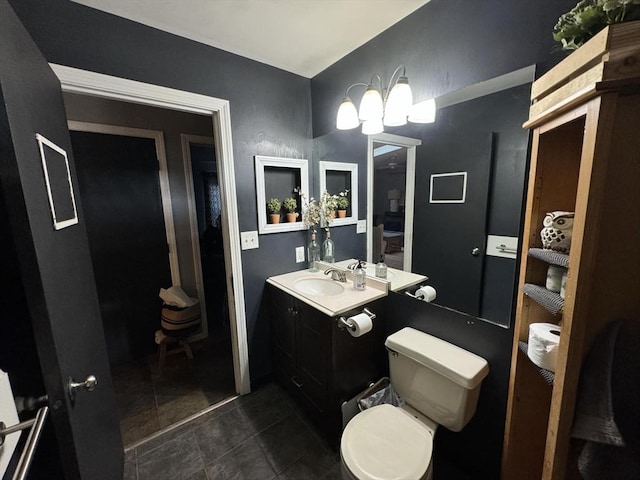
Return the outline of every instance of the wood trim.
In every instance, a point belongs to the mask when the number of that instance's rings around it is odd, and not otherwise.
[[[169,260],[172,283],[174,285],[180,285],[181,281],[174,220],[173,215],[172,200],[168,174],[168,170],[167,159],[164,140],[164,133],[160,131],[114,125],[93,123],[69,120],[67,123],[70,131],[75,131],[108,134],[142,138],[154,139],[156,151],[157,160],[159,164],[159,169],[158,173],[161,192],[161,198],[167,243],[169,247]]]
[[[70,92],[108,98],[194,113],[209,115],[213,116],[213,132],[218,158],[221,163],[221,184],[223,219],[223,239],[225,247],[225,260],[231,324],[236,393],[245,394],[250,392],[250,381],[243,280],[239,225],[235,184],[235,175],[229,101],[198,94],[97,73],[66,66],[49,64],[60,81],[63,92]]]

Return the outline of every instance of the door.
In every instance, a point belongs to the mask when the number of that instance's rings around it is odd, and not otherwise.
[[[428,276],[428,283],[436,288],[437,294],[435,303],[479,317],[486,233],[486,218],[492,158],[493,133],[470,133],[461,138],[460,133],[440,128],[417,148],[414,229],[413,270]]]
[[[1,90],[0,129],[0,185],[8,221],[2,228],[9,230],[15,247],[20,278],[2,279],[9,282],[21,281],[28,301],[29,316],[34,333],[38,355],[51,410],[50,418],[53,424],[66,477],[70,479],[117,479],[122,477],[123,453],[116,411],[115,395],[112,388],[81,202],[77,194],[77,181],[59,82],[42,56],[6,0],[0,0],[0,86]],[[40,134],[67,152],[69,161],[69,177],[76,194],[78,223],[55,230],[36,134]],[[67,390],[69,378],[81,381],[91,374],[97,376],[98,384],[94,392],[80,391],[72,402]],[[52,155],[52,165],[61,159]],[[10,349],[11,340],[4,340]]]
[[[86,132],[72,131],[71,136],[91,255],[110,362],[114,365],[146,356],[154,351],[153,333],[159,326],[161,303],[158,297],[159,289],[171,287],[171,276],[157,163],[155,139]]]

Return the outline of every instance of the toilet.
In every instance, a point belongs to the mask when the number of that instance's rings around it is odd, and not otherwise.
[[[481,384],[489,370],[486,360],[463,349],[423,332],[407,327],[389,336],[385,343],[388,353],[391,385],[406,404],[400,407],[385,404],[372,407],[357,414],[346,426],[343,432],[340,446],[342,474],[343,479],[371,480],[396,479],[413,480],[432,479],[432,454],[433,440],[437,427],[441,425],[457,433],[469,422],[475,412]]]

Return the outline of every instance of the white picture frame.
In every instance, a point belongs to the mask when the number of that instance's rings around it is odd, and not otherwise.
[[[77,224],[78,220],[77,211],[67,152],[63,149],[37,132],[35,136],[38,143],[44,176],[47,194],[52,216],[53,226],[56,231]],[[50,171],[55,167],[60,167],[52,163],[62,161],[66,176],[69,192],[68,200],[71,206],[73,214],[69,217],[62,219],[56,209]],[[52,154],[47,155],[45,147],[47,147],[60,156],[55,158]],[[59,192],[66,194],[67,192]]]
[[[358,216],[358,165],[353,163],[326,161],[319,161],[319,178],[320,190],[319,197],[327,188],[327,173],[333,171],[350,173],[350,184],[346,187],[349,191],[350,201],[350,215],[344,218],[335,218],[331,220],[329,227],[357,224]],[[331,194],[336,194],[340,192],[328,192]]]
[[[304,230],[307,228],[302,221],[300,214],[296,222],[283,222],[276,224],[268,223],[266,204],[267,200],[267,189],[268,173],[269,169],[278,168],[290,170],[295,172],[300,181],[300,185],[291,185],[291,190],[282,194],[289,196],[293,195],[294,188],[299,188],[299,192],[310,197],[308,159],[298,159],[279,157],[255,155],[256,195],[258,219],[258,230],[259,234],[266,234]],[[282,201],[283,197],[278,199]]]
[[[429,203],[436,204],[464,204],[466,201],[467,179],[467,172],[452,172],[448,173],[432,174],[430,180],[430,184]],[[462,183],[461,194],[459,198],[453,199],[442,199],[434,198],[433,192],[434,190],[434,179],[445,177],[453,177],[456,176],[462,176]]]

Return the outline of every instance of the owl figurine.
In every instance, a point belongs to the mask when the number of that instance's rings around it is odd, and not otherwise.
[[[544,249],[549,249],[565,253],[569,253],[571,243],[574,212],[558,211],[548,212],[543,221],[543,228],[540,233],[541,238]]]

